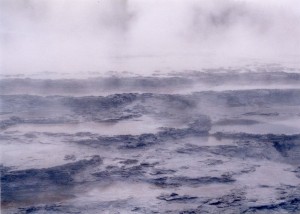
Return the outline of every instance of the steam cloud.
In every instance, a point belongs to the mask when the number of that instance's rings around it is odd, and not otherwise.
[[[62,72],[97,70],[122,69],[130,68],[132,64],[139,64],[138,69],[159,69],[168,64],[169,68],[190,68],[195,64],[200,67],[203,62],[200,56],[217,56],[214,60],[220,60],[226,57],[236,57],[243,56],[260,58],[269,57],[286,57],[300,54],[300,2],[296,0],[181,0],[19,0],[0,0],[1,51],[1,73],[28,73],[48,70]],[[159,59],[161,61],[152,60],[151,63],[143,61],[143,57]],[[188,56],[197,56],[195,60],[184,59]],[[167,61],[172,56],[177,56],[177,58]]]

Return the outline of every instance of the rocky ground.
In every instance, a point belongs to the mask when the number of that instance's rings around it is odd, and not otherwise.
[[[300,213],[300,74],[293,71],[285,72],[273,66],[273,72],[267,72],[262,68],[240,73],[235,70],[190,72],[148,77],[110,77],[91,79],[62,79],[58,80],[6,78],[0,80],[1,100],[1,206],[2,213],[188,213]]]

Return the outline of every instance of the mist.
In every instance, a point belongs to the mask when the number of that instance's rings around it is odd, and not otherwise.
[[[1,53],[0,72],[4,74],[14,74],[21,73],[26,74],[49,71],[61,73],[66,72],[72,73],[93,71],[106,72],[111,70],[122,71],[136,71],[142,74],[159,70],[172,70],[197,69],[207,66],[227,66],[240,63],[252,59],[259,60],[264,63],[296,63],[300,52],[300,2],[296,0],[271,0],[265,1],[251,0],[163,0],[43,0],[0,0]]]
[[[157,213],[300,213],[300,11],[300,0],[0,0],[0,187],[0,213],[7,214],[40,213],[130,213],[134,214]]]

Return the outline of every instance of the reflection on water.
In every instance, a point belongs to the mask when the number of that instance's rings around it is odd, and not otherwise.
[[[85,187],[84,193],[80,192],[80,194],[76,200],[91,201],[105,201],[124,200],[132,198],[137,198],[140,200],[146,201],[157,197],[161,193],[161,188],[152,185],[147,183],[142,183],[122,182],[114,182],[110,184],[93,184],[89,187]]]
[[[244,174],[238,177],[238,182],[242,184],[246,184],[247,188],[251,189],[253,191],[247,191],[247,198],[255,204],[262,204],[272,203],[276,198],[276,190],[270,187],[282,185],[295,185],[295,186],[300,184],[300,180],[296,177],[294,173],[290,172],[287,170],[290,166],[286,164],[276,162],[265,161],[258,167],[256,169],[251,175],[247,174]],[[266,188],[260,188],[265,185]],[[284,177],[282,175],[284,171]]]
[[[76,145],[72,144],[68,144],[60,141],[56,141],[49,143],[37,143],[39,142],[31,143],[22,143],[6,144],[2,143],[1,148],[2,153],[2,157],[1,164],[16,169],[40,168],[44,168],[51,167],[63,164],[65,156],[70,154],[75,155],[77,159],[82,159],[89,156],[94,154],[96,152],[89,148],[81,149]]]
[[[39,132],[62,133],[69,133],[69,134],[81,132],[87,132],[96,133],[102,135],[125,135],[127,134],[136,135],[144,133],[152,133],[157,132],[162,125],[157,121],[150,117],[143,116],[143,117],[136,119],[120,121],[116,123],[107,123],[87,122],[67,124],[20,124],[10,128],[6,131],[11,131],[32,132],[32,131]]]
[[[177,140],[176,141],[175,139],[173,144],[177,144],[177,145],[181,146],[187,143],[192,145],[201,146],[213,146],[228,145],[232,145],[233,143],[233,141],[229,139],[217,139],[216,137],[210,136],[201,136],[199,137],[189,137]]]
[[[291,119],[279,121],[270,122],[266,123],[261,123],[246,125],[226,125],[228,126],[221,125],[217,125],[212,128],[211,133],[220,132],[240,133],[238,132],[253,134],[288,134],[286,135],[294,134],[298,134],[300,129],[300,118],[295,118],[297,119]]]
[[[1,203],[1,207],[3,210],[11,208],[20,207],[32,206],[33,205],[49,203],[61,203],[68,200],[72,199],[74,196],[70,194],[67,193],[61,189],[59,189],[59,190],[51,192],[46,192],[48,191],[36,193],[35,192],[34,197],[32,194],[28,194],[26,198],[26,192],[21,198],[21,200],[13,202],[3,202]],[[2,212],[5,213],[11,213],[9,212]]]

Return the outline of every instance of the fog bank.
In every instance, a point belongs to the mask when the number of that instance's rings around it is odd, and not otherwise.
[[[254,58],[263,62],[297,62],[297,57],[300,53],[300,2],[296,0],[270,0],[264,1],[250,0],[159,0],[14,0],[0,0],[1,52],[2,63],[0,72],[5,74],[20,73],[31,73],[47,71],[64,72],[78,72],[95,71],[106,72],[110,70],[135,70],[142,73],[148,71],[160,70],[197,69],[207,65],[226,66],[240,62],[244,59]]]

